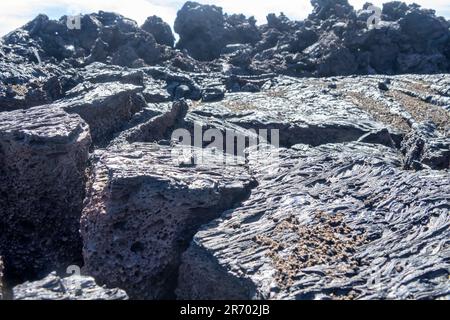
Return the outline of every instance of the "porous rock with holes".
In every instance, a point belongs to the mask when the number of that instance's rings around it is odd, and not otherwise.
[[[13,278],[23,279],[32,278],[46,272],[67,267],[71,263],[81,260],[80,250],[79,221],[84,195],[85,175],[91,138],[88,125],[77,115],[71,115],[58,108],[44,107],[36,107],[31,109],[0,113],[0,247],[8,275]]]
[[[170,298],[175,288],[181,255],[188,245],[191,238],[199,226],[219,216],[224,210],[232,208],[248,194],[253,182],[251,177],[243,166],[232,157],[225,157],[221,155],[205,154],[204,162],[194,165],[191,158],[197,156],[198,150],[190,156],[180,149],[148,143],[135,143],[111,148],[102,154],[95,165],[92,180],[81,222],[84,247],[83,250],[86,272],[96,278],[100,283],[125,289],[131,298]],[[179,162],[174,160],[173,154],[180,154]],[[222,165],[228,158],[229,166]]]

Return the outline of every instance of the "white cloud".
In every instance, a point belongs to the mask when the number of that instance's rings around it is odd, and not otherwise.
[[[101,10],[117,12],[129,18],[136,20],[139,24],[143,23],[148,16],[153,15],[159,16],[172,25],[176,16],[176,12],[183,4],[185,0],[135,0],[131,1],[115,0],[79,0],[75,1],[67,0],[1,0],[0,5],[0,36],[23,25],[40,13],[48,14],[52,18],[57,18],[65,14],[72,14],[74,10],[83,13],[89,13]],[[264,23],[266,15],[271,12],[283,12],[292,19],[304,19],[311,11],[310,0],[295,1],[291,0],[197,0],[201,3],[214,4],[223,7],[225,12],[232,13],[243,13],[249,16],[254,15],[260,23]],[[439,14],[444,15],[450,18],[450,4],[448,0],[417,0],[409,2],[415,2],[420,4],[424,7],[436,9]],[[350,3],[358,9],[362,7],[365,2],[370,2],[380,6],[386,0],[350,0]]]

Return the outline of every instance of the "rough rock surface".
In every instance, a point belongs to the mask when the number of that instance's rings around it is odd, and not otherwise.
[[[198,233],[189,249],[183,256],[177,292],[180,299],[406,299],[441,298],[449,295],[448,277],[449,249],[446,244],[450,233],[449,208],[450,178],[447,172],[424,171],[419,174],[402,170],[396,153],[385,147],[361,144],[331,144],[315,148],[299,145],[281,152],[279,167],[275,167],[276,159],[271,163],[272,175],[259,173],[266,168],[250,164],[259,183],[249,199],[238,208],[228,212]]]
[[[423,9],[419,6],[395,2],[384,4],[380,27],[368,29],[367,22],[372,13],[368,8],[368,3],[362,9],[357,11],[345,0],[312,1],[314,11],[305,21],[292,21],[284,15],[277,16],[273,14],[267,15],[267,24],[257,27],[251,18],[247,20],[243,15],[238,18],[222,13],[221,8],[188,1],[179,12],[175,24],[175,29],[180,35],[178,47],[186,49],[193,57],[203,60],[211,60],[219,58],[236,70],[255,73],[274,72],[296,75],[316,75],[321,76],[342,75],[358,73],[363,74],[432,73],[448,71],[450,66],[448,49],[450,41],[449,22],[444,18],[436,16],[434,11]],[[250,45],[247,49],[231,55],[227,51],[223,51],[228,45],[237,43]],[[240,39],[233,36],[235,30],[239,30]]]
[[[75,261],[79,261],[81,241],[79,234],[79,222],[84,194],[85,179],[84,174],[91,140],[87,124],[78,115],[70,115],[58,108],[36,107],[31,109],[0,113],[0,247],[9,276],[13,278],[28,279],[53,270],[66,267]]]
[[[369,4],[357,11],[345,0],[313,0],[313,13],[303,21],[293,21],[283,14],[268,14],[266,24],[258,25],[254,18],[238,14],[228,15],[219,7],[187,2],[180,10],[174,27],[180,37],[176,47],[169,26],[156,16],[150,17],[142,27],[122,16],[102,11],[82,16],[81,30],[68,30],[65,16],[56,22],[43,15],[0,39],[0,254],[5,265],[5,282],[12,286],[26,280],[36,281],[52,271],[86,263],[86,272],[101,284],[126,289],[132,298],[204,298],[305,299],[448,298],[450,126],[450,23],[429,10],[395,1],[384,4],[379,28],[368,28]],[[200,149],[213,141],[194,138],[214,128],[221,134],[232,133],[237,142],[250,142],[265,130],[278,129],[280,148],[264,148],[262,159],[255,160],[255,149],[230,149],[222,156],[219,137],[201,163]],[[81,299],[87,295],[60,294],[65,280],[50,276],[48,297]],[[188,151],[174,133],[193,134],[196,148]],[[92,280],[72,280],[91,287]],[[277,135],[269,133],[272,144]]]
[[[144,98],[139,93],[142,89],[136,85],[114,82],[91,84],[81,84],[67,93],[69,97],[55,103],[59,107],[69,113],[74,113],[79,115],[89,124],[92,137],[94,143],[100,145],[104,144],[113,137],[113,134],[118,132],[131,120],[132,116],[143,109],[146,105]]]
[[[231,15],[223,14],[222,8],[212,5],[202,5],[195,2],[187,1],[177,14],[174,29],[180,36],[180,40],[177,45],[178,48],[185,49],[195,58],[201,60],[211,60],[219,57],[222,51],[227,44],[242,43],[255,43],[259,38],[259,31],[256,25],[256,21],[253,17],[248,19],[243,15]]]
[[[179,164],[173,163],[172,152],[183,151],[153,144],[138,143],[109,149],[100,156],[93,173],[93,181],[83,213],[81,230],[84,244],[84,255],[86,272],[96,278],[100,283],[124,288],[132,298],[170,298],[176,284],[176,277],[181,255],[198,227],[218,216],[226,209],[231,208],[246,196],[253,181],[244,168],[237,165],[222,166],[223,157],[217,156],[216,163],[208,161],[208,165],[192,165],[190,156],[186,160],[181,152]]]
[[[435,15],[434,11],[396,2],[384,4],[380,29],[367,29],[367,20],[371,13],[366,6],[357,12],[345,1],[313,1],[314,11],[306,21],[292,21],[284,15],[268,14],[267,23],[258,27],[255,20],[241,15],[228,15],[218,7],[188,2],[179,11],[175,27],[181,37],[177,45],[182,51],[170,47],[173,36],[165,23],[157,17],[151,17],[140,29],[135,22],[116,14],[104,12],[81,16],[81,30],[68,30],[65,16],[56,22],[41,14],[23,27],[12,32],[0,40],[0,110],[5,111],[48,104],[64,97],[65,93],[84,81],[87,73],[79,70],[96,63],[139,68],[157,64],[176,71],[201,72],[211,73],[216,71],[241,75],[258,75],[273,72],[296,76],[326,76],[356,74],[440,73],[450,71],[450,34],[448,21]],[[221,93],[205,96],[215,98],[220,97]],[[247,89],[254,90],[250,84]],[[195,59],[213,61],[204,62]]]
[[[54,273],[51,273],[45,278],[41,280],[33,282],[27,282],[13,288],[13,299],[16,300],[129,300],[126,292],[120,289],[110,289],[98,286],[93,278],[84,276],[75,275],[65,278],[61,278]]]
[[[126,129],[121,132],[109,145],[138,142],[157,142],[169,138],[171,132],[185,117],[189,107],[185,101],[178,101],[168,105],[166,109],[164,104],[161,108],[161,106],[148,107],[134,117]]]
[[[152,16],[147,18],[141,28],[146,31],[153,35],[155,39],[158,44],[165,45],[173,48],[175,42],[175,38],[172,32],[171,27],[160,18],[156,16]]]
[[[446,169],[450,168],[450,140],[448,135],[444,135],[437,133],[436,125],[432,122],[418,124],[405,138],[402,145],[402,149],[405,153],[405,157],[404,164],[406,169],[421,169],[425,166],[434,169]]]
[[[241,92],[227,94],[225,98],[219,102],[198,104],[191,112],[193,117],[200,116],[223,118],[226,122],[243,128],[256,130],[265,129],[278,129],[280,133],[280,145],[289,147],[295,144],[302,143],[318,146],[325,143],[354,141],[368,135],[372,136],[374,142],[389,145],[393,144],[388,128],[352,103],[337,94],[323,94],[322,89],[327,86],[319,80],[300,80],[279,78],[267,82],[269,89],[262,92],[254,93]],[[395,135],[395,128],[390,132]]]

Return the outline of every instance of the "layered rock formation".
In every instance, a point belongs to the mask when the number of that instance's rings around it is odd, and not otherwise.
[[[219,7],[187,2],[180,10],[174,27],[181,37],[174,48],[174,37],[167,24],[153,15],[141,26],[120,15],[103,12],[82,16],[81,30],[68,30],[65,17],[55,22],[42,15],[0,40],[0,254],[3,258],[6,284],[13,286],[27,280],[33,281],[14,288],[15,299],[126,299],[122,290],[101,288],[94,283],[125,290],[132,299],[448,299],[449,254],[450,84],[449,22],[418,6],[397,2],[385,3],[379,28],[367,28],[368,4],[357,12],[344,0],[312,1],[314,10],[305,21],[293,21],[284,15],[269,14],[265,25],[258,26],[252,17],[225,14]],[[87,277],[60,278],[68,266],[78,264]],[[258,150],[251,142],[260,142]]]
[[[223,15],[221,8],[189,2],[179,11],[175,25],[175,31],[181,35],[178,47],[186,49],[193,57],[203,60],[210,60],[219,58],[237,71],[254,73],[275,72],[296,75],[316,75],[320,76],[341,75],[357,73],[364,74],[382,73],[386,74],[407,73],[428,73],[449,71],[449,22],[443,18],[436,17],[434,11],[422,9],[418,6],[395,2],[384,4],[379,28],[368,28],[368,19],[374,13],[367,10],[368,4],[362,10],[356,11],[345,1],[329,0],[331,1],[312,1],[314,12],[305,21],[292,21],[283,14],[277,16],[271,13],[267,17],[267,24],[257,27],[252,19],[247,19],[243,16],[238,17]],[[226,46],[233,43],[247,44],[230,53]]]

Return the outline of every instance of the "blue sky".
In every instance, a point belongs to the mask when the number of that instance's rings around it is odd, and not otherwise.
[[[178,9],[184,4],[185,0],[81,0],[0,0],[0,37],[26,23],[40,13],[44,13],[55,19],[65,14],[84,13],[90,13],[100,10],[117,12],[127,17],[136,20],[140,25],[149,15],[157,15],[161,17],[172,26]],[[197,2],[217,5],[223,7],[225,12],[232,13],[243,13],[249,16],[254,15],[260,23],[264,23],[266,14],[272,12],[278,13],[283,12],[292,19],[303,19],[311,12],[310,0],[198,0]],[[426,8],[436,9],[438,14],[450,19],[450,0],[416,0],[405,2],[409,3],[416,2]],[[348,0],[358,10],[367,0]],[[379,6],[386,1],[380,0],[371,0],[374,4]]]

